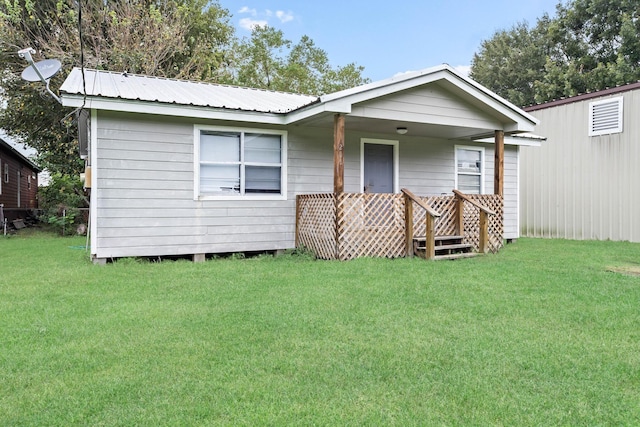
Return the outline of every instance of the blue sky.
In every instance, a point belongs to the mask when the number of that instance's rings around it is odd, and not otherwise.
[[[374,81],[391,77],[399,73],[427,68],[445,63],[463,70],[470,65],[473,55],[479,48],[482,41],[489,38],[497,30],[511,28],[515,23],[525,21],[532,25],[546,12],[553,17],[558,0],[398,0],[394,1],[360,0],[220,0],[220,4],[233,15],[231,21],[240,36],[249,36],[251,25],[266,24],[282,30],[286,38],[296,43],[302,35],[308,35],[318,47],[326,51],[333,66],[344,65],[352,62],[365,67],[364,75]]]

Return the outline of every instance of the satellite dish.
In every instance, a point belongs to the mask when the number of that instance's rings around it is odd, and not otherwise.
[[[56,59],[46,59],[33,64],[29,66],[23,71],[21,75],[22,79],[27,81],[34,82],[40,81],[43,79],[48,80],[56,74],[61,68],[61,62]]]
[[[31,55],[36,52],[31,48],[27,48],[19,51],[18,54],[21,58],[25,59],[30,65],[23,71],[21,76],[24,80],[32,82],[42,81],[45,85],[46,89],[53,98],[61,104],[62,103],[59,97],[50,90],[49,85],[49,80],[61,69],[61,62],[55,59],[49,59],[34,63]]]

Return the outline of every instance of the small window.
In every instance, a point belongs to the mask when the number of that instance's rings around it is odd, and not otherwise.
[[[484,149],[481,147],[470,147],[456,146],[455,151],[455,169],[456,188],[460,191],[467,194],[483,194],[484,154]]]
[[[594,136],[617,133],[621,133],[623,130],[623,97],[617,97],[598,101],[591,102],[589,105],[589,136]]]
[[[280,198],[285,195],[284,183],[285,133],[281,132],[254,130],[239,131],[222,128],[196,128],[196,163],[197,173],[195,198],[255,197]]]
[[[30,191],[31,187],[31,175],[28,175],[27,186],[27,187]]]
[[[4,165],[4,182],[7,183],[9,182],[9,165],[10,164],[6,163]]]

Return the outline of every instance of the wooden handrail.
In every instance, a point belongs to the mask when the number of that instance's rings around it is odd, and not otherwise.
[[[442,215],[429,206],[407,189],[403,189],[401,190],[405,198],[405,231],[407,256],[413,256],[413,201],[415,203],[426,211],[425,220],[425,259],[435,259],[435,218]]]
[[[440,213],[436,211],[424,202],[409,190],[404,188],[400,190],[404,194],[410,199],[424,209],[433,217],[440,217],[441,215]]]
[[[454,189],[453,192],[456,196],[468,202],[482,211],[490,215],[494,215],[497,214],[493,211],[487,208],[476,201],[470,198],[465,194],[459,191]]]

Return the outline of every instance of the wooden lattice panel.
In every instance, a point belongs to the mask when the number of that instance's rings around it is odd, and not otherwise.
[[[313,194],[311,195],[301,195],[297,197],[297,241],[299,246],[303,246],[313,251],[319,259],[336,259],[336,242],[335,235],[336,207],[334,194]]]
[[[404,198],[398,194],[361,194],[343,193],[338,196],[336,209],[338,217],[338,259],[345,260],[361,257],[383,257],[392,258],[404,256],[406,252],[405,243]]]
[[[471,199],[493,211],[495,215],[488,215],[488,235],[489,239],[487,248],[488,252],[497,253],[503,245],[503,200],[501,196],[497,195],[466,195]],[[477,252],[479,249],[479,238],[480,230],[479,209],[469,203],[464,203],[464,243],[472,244]]]
[[[319,258],[347,260],[362,257],[403,257],[406,253],[404,206],[405,198],[399,194],[365,194],[343,193],[338,195],[328,194],[300,195],[297,199],[297,243],[314,251]],[[503,198],[497,195],[466,195],[497,214],[488,216],[488,251],[497,252],[503,245]],[[459,232],[457,228],[457,198],[451,195],[426,197],[421,199],[442,215],[435,222],[435,235],[455,235]],[[479,251],[480,218],[479,209],[468,202],[463,202],[464,243],[472,244]],[[413,205],[414,237],[423,237],[425,233],[425,210]]]

